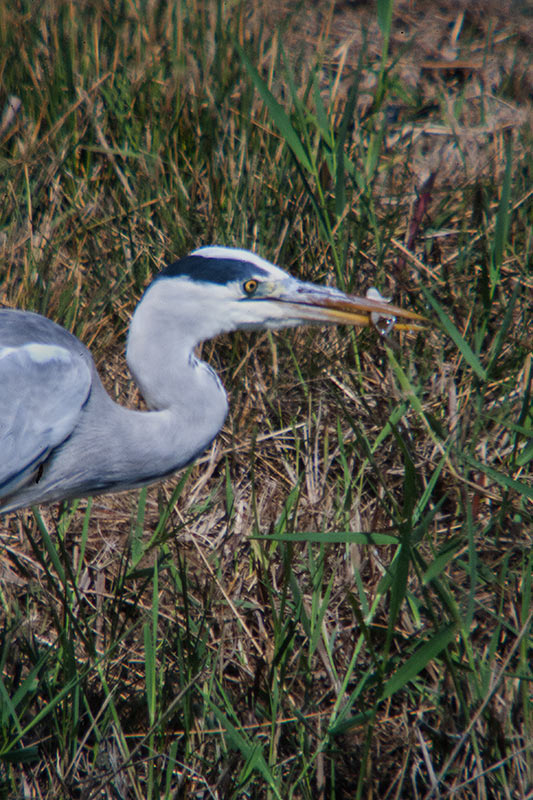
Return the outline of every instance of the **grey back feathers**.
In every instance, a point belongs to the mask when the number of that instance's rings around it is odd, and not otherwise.
[[[81,410],[87,399],[92,381],[92,361],[88,352],[77,339],[51,321],[32,313],[13,310],[0,310],[0,496],[11,494],[34,477],[52,450],[58,446],[71,434]]]

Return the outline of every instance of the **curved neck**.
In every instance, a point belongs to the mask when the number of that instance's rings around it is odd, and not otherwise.
[[[149,453],[150,460],[161,463],[160,474],[187,463],[207,447],[223,425],[228,409],[226,394],[217,376],[209,366],[195,357],[193,350],[196,343],[186,329],[176,323],[176,315],[153,305],[148,294],[136,309],[129,330],[126,358],[131,372],[151,411],[138,420],[133,416],[136,412],[126,411],[126,416],[131,422],[128,437],[133,451]],[[167,467],[164,453],[179,455],[179,465]],[[128,426],[126,417],[123,422]]]
[[[101,431],[100,443],[104,454],[107,475],[113,475],[116,466],[116,482],[122,484],[124,488],[150,483],[187,465],[203,452],[211,443],[224,423],[228,407],[225,393],[215,376],[206,365],[198,361],[196,366],[191,366],[185,378],[187,383],[187,399],[166,409],[150,411],[137,411],[113,403],[113,409]],[[203,372],[212,374],[212,385],[207,392]],[[93,428],[91,448],[98,447]]]

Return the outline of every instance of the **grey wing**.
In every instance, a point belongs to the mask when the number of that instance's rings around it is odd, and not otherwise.
[[[11,494],[31,479],[52,450],[63,442],[73,431],[81,410],[89,395],[91,384],[91,369],[79,353],[61,345],[32,343],[26,343],[20,346],[0,346],[0,497]]]

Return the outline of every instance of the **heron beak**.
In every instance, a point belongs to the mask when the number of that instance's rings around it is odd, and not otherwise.
[[[386,335],[393,329],[412,331],[420,330],[426,327],[427,320],[419,314],[390,304],[388,300],[382,297],[376,289],[369,289],[366,298],[347,295],[336,289],[296,281],[288,285],[278,285],[277,291],[272,291],[268,299],[286,305],[287,316],[292,315],[304,321],[333,323],[375,327],[381,335]]]

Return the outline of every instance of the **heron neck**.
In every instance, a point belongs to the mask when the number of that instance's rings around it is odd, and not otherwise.
[[[184,467],[198,456],[210,445],[222,426],[227,412],[227,402],[223,390],[217,391],[217,402],[212,402],[208,405],[195,396],[194,388],[190,386],[189,397],[194,399],[195,413],[192,406],[186,414],[183,406],[176,404],[166,409],[151,411],[137,411],[114,404],[113,423],[105,455],[107,470],[115,458],[123,475],[117,479],[128,486],[144,485]],[[116,453],[112,453],[116,441]]]
[[[186,456],[184,464],[203,451],[216,435],[223,424],[228,410],[226,394],[222,385],[214,371],[194,355],[195,340],[188,330],[176,325],[175,316],[153,308],[146,297],[138,306],[131,323],[128,339],[127,360],[131,372],[152,413],[145,415],[147,425],[161,425],[166,432],[162,441],[162,431],[154,437],[154,432],[146,433],[146,439],[154,443],[159,441],[162,448],[178,449]],[[142,424],[136,436],[143,436]]]

